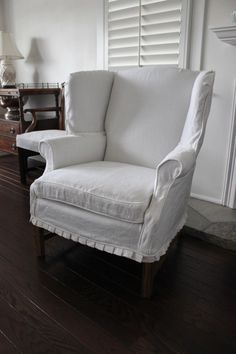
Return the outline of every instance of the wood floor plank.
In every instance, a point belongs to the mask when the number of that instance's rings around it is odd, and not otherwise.
[[[98,256],[98,253],[105,253],[100,251],[98,252],[94,249],[90,249],[88,253],[84,246],[80,247],[76,247],[69,252],[62,256],[63,262],[73,271],[87,278],[91,281],[97,284],[102,283],[104,288],[106,285],[108,291],[113,283],[113,289],[120,293],[127,291],[138,294],[140,293],[141,281],[137,274],[135,273],[128,272],[122,268],[114,266],[112,262],[108,262],[103,260],[101,255]],[[139,264],[139,273],[141,273],[141,264]],[[113,259],[117,257],[118,256],[114,256]],[[49,245],[48,250],[49,252]]]
[[[53,287],[53,292],[63,294],[63,297],[77,309],[98,323],[103,328],[114,333],[120,341],[126,345],[128,351],[132,353],[175,353],[176,351],[170,349],[158,335],[158,333],[155,334],[156,338],[155,351],[143,351],[142,346],[145,342],[148,349],[149,345],[142,336],[145,336],[146,329],[148,332],[148,326],[143,333],[142,328],[146,324],[139,320],[146,316],[142,314],[139,319],[135,315],[135,311],[131,309],[127,311],[127,305],[120,307],[119,301],[117,300],[117,311],[120,312],[119,316],[114,317],[114,309],[112,314],[106,311],[106,306],[102,306],[104,314],[102,318],[101,311],[97,308],[94,312],[94,307],[89,305],[97,302],[101,308],[100,300],[95,298],[97,292],[93,291],[94,301],[90,301],[88,295],[83,296],[81,301],[81,295],[73,289],[68,290],[68,287],[62,282],[55,278],[50,277],[47,272],[42,274],[42,282],[45,282],[45,277],[49,281],[50,278],[50,286]],[[134,316],[133,320],[128,319],[130,311]],[[132,323],[127,326],[127,321]],[[112,301],[116,303],[116,297]],[[142,338],[143,342],[139,342],[140,338]],[[88,307],[86,304],[88,302]]]
[[[29,352],[38,352],[38,346],[39,342],[42,347],[41,351],[46,353],[50,351],[54,353],[78,353],[79,350],[82,353],[92,353],[69,333],[59,326],[57,322],[51,318],[29,298],[22,293],[5,278],[5,280],[1,275],[0,282],[0,308],[1,318],[0,320],[5,332],[10,339],[13,333],[15,333],[14,339],[17,340],[16,344],[22,351],[26,344],[26,341],[21,348],[20,346],[19,339],[21,338],[20,331],[27,329],[29,336]]]
[[[18,289],[28,297],[31,301],[51,318],[55,320],[59,325],[68,331],[74,337],[78,339],[93,351],[96,352],[98,345],[101,350],[108,353],[124,353],[128,352],[124,346],[112,335],[105,331],[88,318],[83,315],[74,308],[59,297],[59,295],[53,293],[51,289],[51,284],[43,285],[33,272],[21,270],[12,266],[8,260],[0,255],[0,277],[5,284],[4,278],[16,285]],[[4,274],[1,274],[1,269],[4,269]],[[93,341],[91,341],[91,334],[93,334]]]
[[[42,336],[42,331],[37,329],[31,320],[30,323],[26,320],[10,306],[0,299],[0,310],[1,314],[0,321],[0,325],[3,330],[11,340],[20,350],[20,352],[25,353],[37,354],[40,353],[54,354],[75,353],[87,353],[89,352],[80,347],[75,348],[67,343],[60,343],[60,339],[58,337],[56,341],[51,341],[46,337]]]
[[[0,354],[22,353],[26,354],[75,353],[96,353],[175,354],[236,354],[236,338],[235,334],[236,322],[236,253],[214,246],[193,238],[184,233],[177,246],[170,252],[156,278],[154,296],[149,301],[138,297],[138,287],[140,275],[140,265],[122,257],[117,257],[85,247],[59,237],[47,241],[45,261],[38,262],[34,254],[33,227],[29,223],[29,198],[28,187],[22,187],[19,182],[18,162],[14,156],[0,157]]]
[[[18,349],[15,346],[5,334],[0,330],[0,353],[5,354],[22,354],[22,352]]]

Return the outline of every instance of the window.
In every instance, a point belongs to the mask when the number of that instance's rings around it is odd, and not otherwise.
[[[185,67],[187,63],[187,35],[189,26],[188,22],[190,10],[190,1],[184,0],[106,0],[106,19],[105,23],[106,27],[106,67],[112,69],[129,66],[162,65],[172,65]]]

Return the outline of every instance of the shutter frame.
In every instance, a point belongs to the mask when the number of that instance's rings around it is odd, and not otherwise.
[[[124,67],[152,65],[167,65],[183,67],[187,68],[188,60],[188,38],[190,30],[191,0],[105,0],[106,4],[106,18],[105,22],[106,28],[106,68],[114,70]]]

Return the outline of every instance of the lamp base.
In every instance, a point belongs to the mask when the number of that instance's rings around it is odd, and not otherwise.
[[[1,60],[0,67],[0,79],[2,87],[10,86],[14,86],[15,85],[16,75],[15,69],[10,59],[6,60],[5,58],[5,60]]]

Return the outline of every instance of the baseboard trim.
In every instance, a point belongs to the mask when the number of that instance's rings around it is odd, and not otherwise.
[[[203,195],[194,193],[191,193],[191,197],[205,201],[210,202],[221,205],[223,205],[222,201],[219,199]]]

